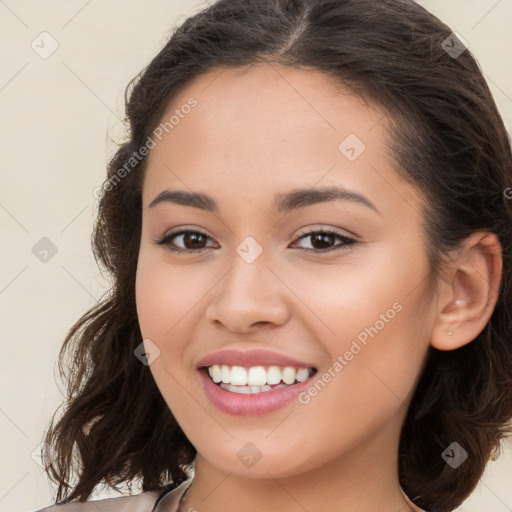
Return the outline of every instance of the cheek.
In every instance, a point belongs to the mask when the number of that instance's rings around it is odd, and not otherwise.
[[[198,302],[203,288],[208,289],[205,280],[198,282],[197,274],[190,275],[182,268],[168,265],[149,251],[141,249],[136,276],[136,301],[138,320],[143,340],[150,340],[159,348],[159,354],[150,365],[150,371],[168,406],[178,418],[189,417],[191,412],[186,409],[186,393],[182,393],[182,383],[186,382],[190,369],[186,362],[188,341],[193,336],[192,327],[197,324],[197,311],[194,307]],[[193,421],[200,422],[201,418],[197,417]]]
[[[141,251],[136,278],[136,303],[139,326],[143,339],[148,339],[159,348],[159,356],[149,367],[164,397],[172,409],[177,405],[170,402],[180,395],[179,384],[189,381],[191,376],[195,377],[196,346],[190,341],[197,338],[197,330],[200,325],[208,295],[218,280],[218,273],[207,266],[188,266],[171,265],[165,261],[165,256],[151,254],[149,258]]]
[[[396,251],[396,245],[394,250],[383,251],[371,262],[358,261],[339,269],[320,267],[309,272],[301,272],[302,277],[289,275],[288,279],[295,284],[294,290],[299,297],[307,297],[307,305],[301,318],[306,329],[314,333],[315,337],[322,342],[331,360],[331,365],[338,361],[337,366],[324,376],[327,383],[318,404],[322,403],[327,411],[333,402],[354,412],[354,416],[369,421],[368,411],[382,411],[394,407],[407,398],[414,386],[429,344],[429,330],[431,323],[430,298],[425,288],[428,265],[427,261],[419,257],[407,259],[400,265],[395,264],[402,253]]]
[[[336,355],[349,348],[351,340],[359,335],[364,340],[366,330],[375,326],[380,333],[390,330],[390,325],[401,325],[397,336],[407,323],[406,318],[414,325],[417,319],[412,319],[409,315],[418,315],[420,319],[424,313],[422,305],[427,299],[420,295],[423,290],[421,284],[428,273],[428,264],[419,257],[405,259],[406,246],[400,247],[396,244],[388,244],[380,249],[361,251],[352,255],[334,265],[323,265],[311,263],[280,268],[280,278],[286,283],[290,283],[294,293],[300,300],[294,301],[295,315],[328,347],[331,355]],[[406,315],[397,311],[407,309]],[[396,264],[403,259],[403,263]],[[348,340],[348,347],[344,346]]]
[[[354,317],[350,319],[350,329],[341,318],[336,325],[338,336],[336,341],[330,344],[331,365],[321,370],[312,384],[300,397],[295,418],[301,418],[296,437],[294,432],[284,429],[277,435],[284,435],[279,441],[299,443],[304,454],[314,454],[314,461],[327,460],[331,453],[340,453],[358,444],[363,444],[389,426],[399,424],[399,418],[405,414],[428,348],[427,323],[421,324],[422,320],[411,301],[404,297],[389,309],[377,307],[376,311],[384,314],[384,318],[376,320],[372,310],[364,316],[358,311],[365,308],[354,308],[353,315],[359,314],[358,320]],[[315,430],[315,436],[304,438],[303,431]],[[387,305],[388,299],[380,303]]]
[[[185,267],[167,265],[162,259],[145,257],[145,253],[141,251],[136,276],[136,296],[137,312],[142,335],[149,338],[154,337],[162,342],[171,337],[175,337],[175,331],[182,329],[199,310],[198,305],[208,292],[212,285],[212,276],[208,273],[198,271],[188,272]]]

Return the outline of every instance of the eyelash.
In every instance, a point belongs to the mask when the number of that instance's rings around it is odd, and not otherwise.
[[[354,245],[356,241],[335,231],[327,229],[319,229],[304,232],[303,231],[297,240],[302,240],[302,239],[312,235],[328,235],[336,237],[343,241],[343,245],[326,249],[300,249],[307,252],[313,252],[322,254],[338,250],[346,250],[349,246]],[[191,253],[189,252],[201,253],[209,249],[208,247],[199,249],[183,249],[174,247],[170,245],[171,240],[181,235],[192,234],[198,234],[207,238],[211,238],[203,232],[196,230],[182,230],[178,232],[168,234],[160,240],[155,242],[158,245],[164,246],[168,250],[175,253]]]

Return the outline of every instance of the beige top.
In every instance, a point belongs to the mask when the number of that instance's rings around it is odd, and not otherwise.
[[[133,495],[123,496],[84,502],[73,502],[65,504],[51,505],[35,512],[150,512],[160,494],[157,490]]]
[[[184,492],[190,484],[192,480],[187,480],[173,490],[164,495],[158,504],[157,508],[155,508],[156,502],[162,493],[163,489],[144,492],[136,495],[132,495],[109,498],[84,502],[74,502],[65,504],[51,505],[35,512],[153,512],[165,510],[165,512],[174,512],[178,510],[179,501]]]
[[[193,479],[189,479],[181,484],[176,488],[165,495],[160,501],[154,510],[150,512],[178,512],[180,502],[191,483]]]
[[[134,495],[118,497],[79,503],[76,502],[62,505],[53,505],[35,512],[98,512],[98,510],[104,512],[177,512],[181,499],[191,483],[193,479],[189,479],[173,490],[163,496],[155,509],[155,504],[162,491],[157,490]],[[403,491],[402,492],[407,502],[413,511],[418,512],[426,512],[413,504]]]

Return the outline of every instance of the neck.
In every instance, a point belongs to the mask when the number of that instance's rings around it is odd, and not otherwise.
[[[385,428],[378,432],[373,438],[360,440],[356,448],[343,452],[340,456],[310,470],[282,478],[267,472],[268,477],[250,478],[219,470],[198,453],[195,466],[194,479],[181,508],[182,511],[195,510],[202,512],[238,512],[242,509],[246,512],[257,512],[270,509],[285,512],[322,512],[338,510],[345,512],[409,512],[413,510],[402,493],[398,478],[398,437],[400,424],[391,423]]]

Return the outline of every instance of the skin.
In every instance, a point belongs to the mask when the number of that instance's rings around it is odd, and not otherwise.
[[[241,69],[217,69],[196,79],[171,101],[163,120],[194,96],[199,104],[152,149],[143,185],[143,223],[136,284],[137,311],[142,334],[161,350],[149,367],[168,406],[198,452],[194,479],[183,508],[202,511],[269,510],[318,512],[327,510],[397,512],[412,510],[399,487],[397,454],[400,430],[429,346],[449,351],[473,340],[487,323],[497,298],[501,269],[500,245],[493,234],[475,233],[452,259],[436,294],[429,285],[429,268],[421,222],[422,194],[398,177],[386,141],[387,119],[382,112],[316,71],[295,69],[274,64],[260,64]],[[307,405],[296,400],[282,409],[258,416],[239,417],[220,412],[206,399],[195,365],[201,357],[227,347],[242,350],[264,348],[310,362],[322,376],[339,356],[343,356],[359,333],[374,324],[397,302],[402,308]],[[379,211],[351,201],[334,200],[279,214],[272,212],[273,196],[299,188],[315,188],[333,185],[343,186],[366,197]],[[164,189],[200,192],[210,195],[219,206],[218,214],[164,201],[151,209],[148,204]],[[178,235],[170,244],[190,251],[179,255],[154,242],[180,227],[205,232],[197,244]],[[349,247],[333,236],[323,246],[316,236],[300,238],[306,229],[330,228],[357,241]],[[356,134],[367,148],[354,162],[348,160],[337,147],[350,134]],[[240,257],[235,249],[250,235],[264,251],[250,264]],[[263,454],[256,464],[247,468],[236,454],[249,441]],[[324,254],[321,247],[340,247]],[[203,253],[194,252],[194,248],[207,247]]]

